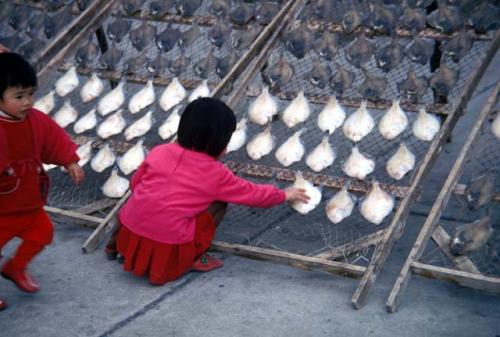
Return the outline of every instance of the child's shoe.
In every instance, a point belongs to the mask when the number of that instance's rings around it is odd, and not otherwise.
[[[110,260],[116,260],[117,258],[118,252],[115,248],[105,247],[105,253],[109,261]]]
[[[7,302],[5,300],[1,299],[0,300],[0,311],[1,311],[7,308]]]
[[[9,268],[9,264],[5,265],[0,275],[13,282],[20,290],[31,293],[35,293],[39,291],[39,287],[35,280],[24,270],[14,270],[11,268]]]
[[[193,270],[201,272],[207,272],[212,270],[217,269],[223,266],[223,261],[219,259],[212,257],[207,254],[202,254],[193,264]]]

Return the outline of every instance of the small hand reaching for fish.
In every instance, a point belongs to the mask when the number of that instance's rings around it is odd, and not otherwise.
[[[69,164],[66,168],[70,176],[75,183],[77,185],[78,185],[83,181],[85,174],[83,170],[78,164],[79,163],[71,163],[73,164]]]
[[[307,203],[310,199],[310,198],[306,193],[305,189],[299,188],[289,187],[284,190],[286,194],[286,200],[290,202],[298,201],[300,202]]]

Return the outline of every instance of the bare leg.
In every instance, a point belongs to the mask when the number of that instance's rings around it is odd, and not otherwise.
[[[228,204],[224,202],[216,201],[215,202],[211,204],[208,208],[208,213],[209,211],[212,215],[215,221],[216,227],[219,225],[223,218],[227,210]]]

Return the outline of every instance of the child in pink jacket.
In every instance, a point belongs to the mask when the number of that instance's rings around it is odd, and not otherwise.
[[[214,236],[216,228],[224,216],[228,203],[235,203],[255,207],[272,207],[287,201],[298,201],[307,202],[309,198],[302,189],[290,188],[281,190],[272,185],[256,184],[236,176],[218,160],[224,153],[236,125],[236,119],[232,110],[220,100],[209,98],[201,98],[194,101],[187,106],[181,118],[178,131],[178,143],[163,144],[153,148],[132,178],[130,186],[133,193],[119,213],[120,226],[117,239],[117,250],[124,258],[124,269],[138,276],[148,274],[150,283],[157,285],[162,285],[179,277],[190,270],[209,271],[222,266],[222,261],[205,254]]]

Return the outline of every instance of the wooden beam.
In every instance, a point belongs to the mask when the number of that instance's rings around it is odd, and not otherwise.
[[[327,248],[327,251],[314,255],[313,257],[321,259],[333,260],[347,256],[366,248],[377,245],[381,238],[385,230],[380,230],[345,244],[332,248]]]
[[[471,260],[465,255],[461,256],[457,256],[452,254],[449,247],[450,236],[448,234],[440,225],[438,225],[432,235],[432,238],[449,259],[450,259],[459,270],[477,274],[482,274],[479,270]]]
[[[82,214],[90,214],[100,210],[108,208],[116,204],[117,203],[116,199],[107,198],[103,198],[95,201],[85,206],[76,209],[73,211]]]
[[[46,211],[53,214],[62,216],[72,218],[78,219],[83,221],[92,223],[97,224],[101,222],[102,218],[97,217],[79,213],[74,211],[64,210],[57,208],[48,206],[44,206],[45,211]]]
[[[411,265],[412,272],[418,275],[448,281],[467,287],[496,294],[500,294],[500,277],[491,277],[463,271],[459,271],[418,262],[414,261]]]
[[[211,250],[233,254],[253,259],[266,260],[301,268],[314,268],[323,270],[328,272],[351,277],[360,277],[365,271],[365,267],[338,262],[330,261],[313,257],[309,257],[297,254],[250,246],[245,245],[214,241],[211,246]]]
[[[465,190],[467,186],[468,185],[462,184],[457,184],[454,189],[453,193],[457,195],[465,195]],[[500,193],[496,193],[494,197],[493,196],[493,201],[496,202],[500,203]]]

